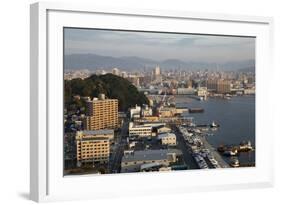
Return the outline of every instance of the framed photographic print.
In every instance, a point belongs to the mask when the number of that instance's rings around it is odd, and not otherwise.
[[[272,109],[269,94],[266,90],[271,89],[270,76],[272,57],[272,19],[267,17],[258,17],[196,13],[179,11],[164,11],[112,8],[98,8],[93,5],[84,5],[49,3],[36,3],[31,6],[31,171],[30,198],[35,201],[43,201],[109,197],[133,195],[228,189],[273,186],[273,169],[272,152],[273,138],[270,131]]]

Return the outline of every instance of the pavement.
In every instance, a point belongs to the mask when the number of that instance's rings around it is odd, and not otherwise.
[[[178,130],[177,128],[172,129],[177,131],[174,133],[176,134],[178,146],[178,148],[182,151],[183,155],[183,159],[185,163],[186,164],[188,169],[199,169],[199,167],[196,162],[194,158],[191,153],[191,149],[186,143],[183,136]]]
[[[205,147],[206,148],[211,152],[214,157],[218,162],[219,165],[223,168],[228,168],[230,167],[229,164],[224,161],[220,155],[208,141],[203,137],[199,136],[199,137],[202,141]]]
[[[126,147],[126,143],[123,139],[125,138],[123,137],[127,135],[128,126],[128,122],[124,122],[124,123],[119,134],[116,136],[116,140],[115,144],[116,148],[112,154],[113,158],[110,162],[110,172],[115,173],[119,173],[121,168],[121,161],[123,156],[125,145]]]

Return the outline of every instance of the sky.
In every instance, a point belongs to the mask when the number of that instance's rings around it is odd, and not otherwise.
[[[160,61],[171,59],[176,59],[184,61],[191,61],[213,63],[219,63],[249,60],[255,59],[255,38],[251,37],[242,37],[224,36],[206,35],[163,33],[124,31],[103,30],[91,29],[65,28],[64,32],[65,48],[65,54],[92,54],[116,57],[133,56]]]

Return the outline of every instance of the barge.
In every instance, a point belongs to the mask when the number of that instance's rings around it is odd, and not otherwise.
[[[252,151],[254,150],[253,146],[252,146],[250,141],[246,142],[244,141],[242,142],[238,145],[220,145],[217,149],[217,151],[223,154],[223,155],[230,156],[234,156],[238,154],[240,152],[247,152]]]

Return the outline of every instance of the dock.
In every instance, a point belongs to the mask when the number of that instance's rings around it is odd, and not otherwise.
[[[180,127],[181,126],[177,127],[179,132],[184,144],[188,147],[188,149],[192,154],[193,157],[198,165],[200,169],[217,168],[229,168],[230,166],[227,162],[223,160],[223,159],[212,145],[207,141],[205,137],[200,134],[196,134],[194,135],[196,136],[184,134],[186,133],[186,128]]]
[[[199,136],[199,137],[202,141],[203,142],[205,147],[213,154],[214,158],[218,161],[219,165],[223,168],[230,168],[230,166],[221,156],[211,144],[207,141],[205,137],[203,137]]]

